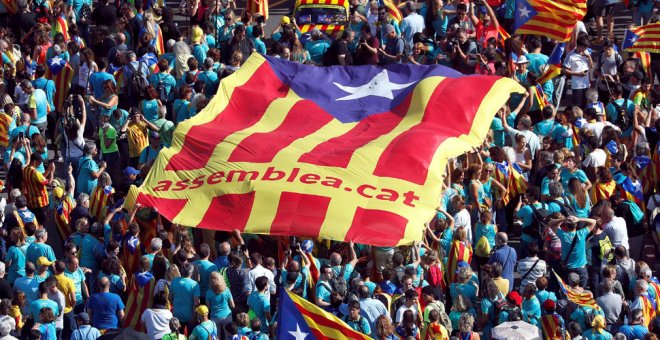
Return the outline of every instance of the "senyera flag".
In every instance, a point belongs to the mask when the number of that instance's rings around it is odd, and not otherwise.
[[[651,24],[632,28],[625,31],[622,47],[625,51],[632,52],[641,52],[660,53],[660,23],[653,23]]]
[[[173,223],[218,230],[239,230],[247,233],[302,236],[386,246],[411,243],[422,238],[424,223],[434,215],[442,187],[442,178],[447,158],[459,155],[481,144],[487,133],[495,112],[506,103],[511,93],[524,91],[514,80],[490,76],[465,76],[451,69],[440,66],[395,65],[381,68],[371,66],[323,68],[295,63],[253,53],[245,64],[230,77],[223,80],[217,94],[202,112],[177,126],[171,148],[162,150],[140,188],[129,195],[129,203],[135,196],[140,205],[154,207]]]
[[[584,17],[587,11],[587,0],[515,0],[516,11],[514,21],[514,32],[517,34],[529,34],[545,36],[555,41],[564,42],[569,40],[575,28],[576,23]]]

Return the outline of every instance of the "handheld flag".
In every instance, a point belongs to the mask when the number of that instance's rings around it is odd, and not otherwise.
[[[517,172],[512,165],[505,161],[501,163],[495,163],[495,178],[507,188],[507,192],[503,194],[502,200],[504,205],[507,204],[519,195],[524,194],[527,189],[527,182],[518,170]]]
[[[402,22],[403,16],[400,10],[395,3],[391,0],[380,0],[380,2],[379,6],[385,6],[387,9],[390,20],[391,19],[398,23]]]
[[[277,339],[370,339],[367,335],[358,332],[354,330],[340,319],[334,315],[325,311],[295,294],[283,289],[280,295],[280,299],[278,308],[279,314],[277,332]]]
[[[539,84],[543,84],[561,74],[561,59],[565,49],[565,43],[562,42],[557,44],[554,48],[551,54],[548,59],[547,66],[543,74],[538,77],[537,82]]]
[[[650,53],[646,52],[634,52],[634,57],[638,59],[646,77],[649,79],[653,79],[653,77],[650,65],[651,61],[651,58]]]
[[[248,0],[247,3],[247,7],[246,9],[249,14],[254,15],[258,14],[264,17],[264,19],[268,19],[269,15],[268,2],[268,0]]]
[[[626,30],[624,36],[624,40],[622,45],[622,49],[631,52],[641,52],[660,53],[660,23],[654,23],[652,24],[646,25]]]
[[[517,34],[529,34],[545,36],[553,40],[561,42],[569,40],[577,22],[585,16],[587,8],[587,0],[559,0],[555,1],[547,0],[516,0],[516,8],[514,22],[514,32]]]
[[[511,92],[522,92],[523,88],[511,79],[486,76],[466,76],[442,66],[393,65],[384,68],[370,67],[337,67],[323,68],[295,63],[253,53],[246,63],[229,78],[223,80],[216,96],[202,112],[178,125],[170,148],[161,150],[142,186],[129,195],[128,206],[134,198],[144,207],[156,207],[159,213],[174,223],[211,229],[283,236],[288,235],[389,246],[411,243],[422,238],[427,217],[433,215],[442,186],[441,172],[432,169],[443,169],[447,158],[462,153],[483,140],[495,113],[508,99]]]
[[[60,15],[55,18],[52,26],[51,33],[51,34],[54,38],[54,35],[58,33],[62,33],[64,37],[64,41],[69,41],[68,24],[66,17],[64,15]]]
[[[593,309],[599,310],[600,308],[597,304],[593,296],[590,292],[584,292],[580,293],[575,291],[565,283],[559,275],[553,270],[553,272],[557,279],[560,285],[561,289],[570,301],[580,306],[589,307]]]

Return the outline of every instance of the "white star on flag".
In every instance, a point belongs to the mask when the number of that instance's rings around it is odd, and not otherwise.
[[[354,87],[342,85],[334,81],[333,84],[343,91],[351,94],[337,99],[335,101],[351,100],[363,98],[369,96],[376,96],[389,99],[393,99],[393,91],[404,89],[414,84],[414,82],[403,84],[397,84],[390,82],[387,70],[383,70],[372,78],[368,83],[360,86]]]
[[[289,331],[289,332],[295,339],[296,340],[305,340],[306,336],[310,333],[305,333],[301,331],[299,326],[296,322],[296,331]]]
[[[529,18],[529,15],[531,11],[525,6],[523,6],[518,9],[519,11],[519,15],[521,18],[524,17]]]

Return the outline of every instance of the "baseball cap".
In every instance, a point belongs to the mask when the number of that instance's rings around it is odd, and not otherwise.
[[[290,18],[287,16],[283,16],[280,21],[281,26],[282,25],[286,25],[290,24]]]
[[[60,187],[56,187],[52,190],[54,198],[60,199],[62,198],[64,194],[64,190]]]
[[[129,166],[130,167],[126,167],[123,172],[124,174],[124,176],[135,175],[141,174],[140,173],[140,171],[134,168]]]
[[[522,298],[518,292],[519,291],[511,291],[511,292],[507,294],[506,299],[511,303],[512,303],[517,306],[520,306],[522,302]]]
[[[75,316],[76,319],[85,322],[83,323],[88,323],[90,322],[90,318],[87,312],[82,312]]]
[[[46,257],[42,256],[37,259],[37,265],[40,266],[49,266],[54,262],[49,261]]]
[[[198,26],[195,26],[192,30],[192,42],[195,43],[199,42],[202,39],[203,33],[202,29]]]
[[[200,315],[207,315],[209,312],[209,310],[207,306],[203,305],[199,305],[195,310],[196,313]]]

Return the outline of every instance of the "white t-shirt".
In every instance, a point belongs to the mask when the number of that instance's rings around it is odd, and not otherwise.
[[[268,278],[269,289],[265,293],[266,298],[269,299],[271,293],[276,293],[276,286],[273,273],[268,269],[260,265],[256,265],[248,274],[250,282],[251,290],[256,290],[256,286],[255,282],[257,278],[264,276]]]
[[[605,126],[610,126],[615,128],[616,129],[621,130],[613,124],[607,121],[603,122],[598,122],[588,123],[584,125],[584,129],[585,128],[589,130],[598,138],[599,142],[601,141],[601,135],[603,130]]]
[[[144,311],[140,319],[144,322],[150,339],[159,339],[171,332],[170,330],[169,323],[173,316],[172,312],[166,309],[155,309],[149,308]]]
[[[620,217],[616,216],[610,222],[604,225],[603,230],[607,235],[612,243],[614,247],[620,245],[624,246],[629,251],[629,243],[628,239],[626,223],[624,219]]]
[[[412,311],[415,318],[417,317],[418,312],[418,308],[415,304],[410,307],[406,307],[405,303],[404,305],[400,306],[396,313],[395,323],[401,323],[403,318],[403,314],[408,310]]]
[[[589,71],[589,65],[587,57],[576,53],[575,51],[571,51],[567,56],[564,62],[564,66],[573,72],[580,72]],[[571,75],[571,89],[584,89],[589,88],[590,84],[589,75],[588,73],[585,75]]]
[[[83,136],[84,130],[84,126],[81,125],[78,131],[77,130],[77,135],[75,139],[69,139],[67,135],[66,139],[68,143],[68,148],[67,152],[68,152],[67,156],[74,158],[79,158],[83,156],[83,150],[85,142]]]
[[[27,104],[29,97],[22,89],[20,86],[16,86],[15,89],[14,94],[14,98],[18,98],[18,105],[23,105]]]
[[[585,158],[583,162],[583,166],[588,167],[596,167],[605,166],[607,156],[603,149],[598,148],[600,149],[596,149],[589,153],[587,157]]]

